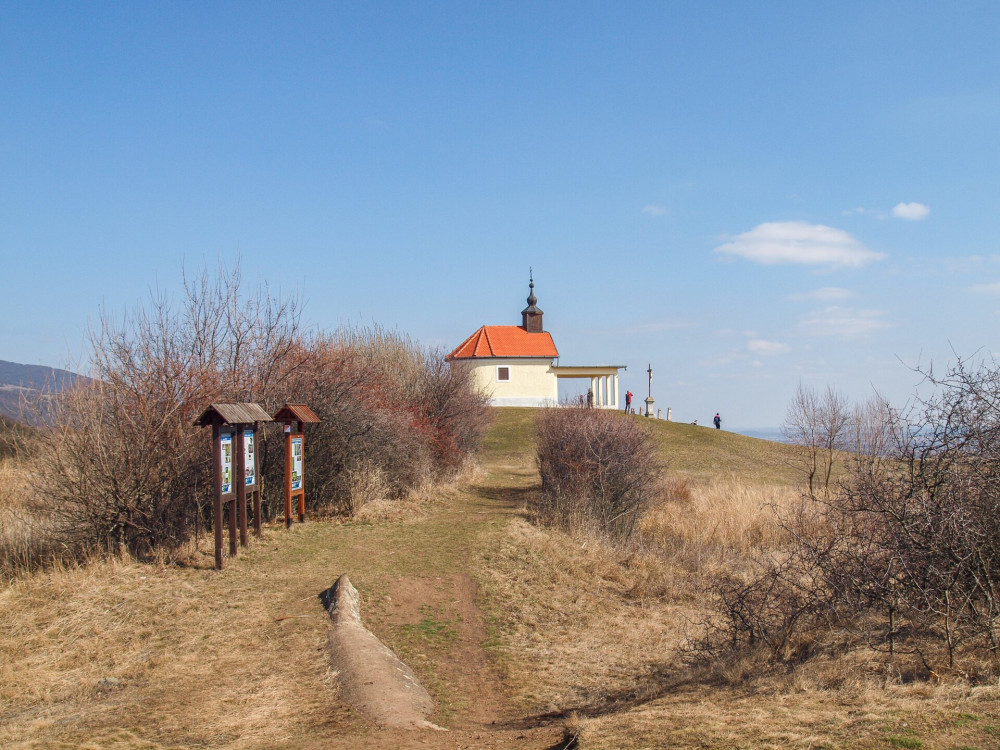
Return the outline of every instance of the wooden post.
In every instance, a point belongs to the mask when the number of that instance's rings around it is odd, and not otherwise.
[[[261,502],[259,466],[257,458],[259,451],[259,446],[257,442],[258,430],[258,423],[254,422],[254,430],[253,473],[255,480],[253,487],[253,500],[254,530],[255,536],[259,537],[262,535],[261,524]]]
[[[221,463],[222,459],[221,440],[221,427],[216,421],[212,425],[214,464],[214,497],[213,502],[215,549],[215,567],[218,571],[223,569],[223,513],[222,490],[222,476]]]
[[[245,475],[246,471],[245,460],[245,448],[244,425],[237,425],[235,446],[236,458],[236,469],[235,474],[237,511],[240,547],[248,547],[247,522],[247,507]]]
[[[293,501],[298,495],[297,507],[300,524],[305,518],[304,450],[304,423],[317,423],[321,421],[305,404],[286,404],[273,415],[272,420],[283,423],[285,438],[285,510],[286,528],[292,525]]]
[[[237,499],[234,494],[229,503],[228,516],[229,544],[229,553],[232,558],[238,556],[237,529],[237,509],[236,507]]]
[[[285,510],[286,528],[290,528],[292,524],[292,487],[291,483],[292,463],[292,443],[291,424],[285,425],[285,455],[286,459],[285,472]]]
[[[305,494],[304,485],[305,465],[304,434],[304,427],[301,421],[298,424],[298,430],[301,441],[301,449],[302,453],[301,460],[301,474],[303,478],[303,482],[299,493],[298,504],[299,522],[304,524],[305,516]]]
[[[237,530],[239,526],[239,545],[247,546],[246,449],[244,429],[253,424],[252,430],[246,430],[255,438],[257,421],[272,421],[271,417],[256,403],[215,403],[208,406],[192,425],[200,427],[212,426],[212,446],[214,487],[213,512],[215,547],[215,568],[223,569],[223,532],[225,501],[229,501],[228,516],[230,557],[238,555]],[[252,489],[259,490],[257,473],[254,469]],[[259,531],[259,505],[256,505],[255,528]],[[253,456],[256,470],[256,445],[254,445]]]

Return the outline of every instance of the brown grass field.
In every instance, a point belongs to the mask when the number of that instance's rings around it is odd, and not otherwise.
[[[704,428],[660,422],[652,424],[668,465],[669,498],[645,514],[636,546],[624,551],[534,525],[529,504],[536,487],[531,410],[499,410],[478,471],[396,507],[375,506],[356,521],[311,520],[290,530],[274,525],[218,573],[205,540],[179,563],[141,564],[124,558],[16,575],[0,589],[0,748],[160,749],[165,748],[556,748],[572,735],[579,748],[1000,748],[1000,686],[971,686],[962,682],[885,684],[865,653],[808,662],[793,671],[763,676],[755,660],[693,669],[683,658],[685,639],[706,615],[705,578],[717,566],[737,565],[746,549],[780,547],[784,540],[775,515],[798,502],[793,448]],[[432,721],[451,731],[388,732],[373,726],[340,701],[324,648],[329,622],[317,595],[345,572],[362,593],[365,622],[415,670],[436,700]],[[10,519],[22,519],[31,477],[20,465],[0,465],[0,539],[11,544],[27,532]]]

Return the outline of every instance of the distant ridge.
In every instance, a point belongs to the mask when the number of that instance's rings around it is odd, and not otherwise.
[[[40,392],[58,392],[88,379],[86,377],[67,370],[39,365],[27,365],[8,361],[0,360],[0,414],[18,421],[23,419],[21,412],[22,398],[31,396]]]

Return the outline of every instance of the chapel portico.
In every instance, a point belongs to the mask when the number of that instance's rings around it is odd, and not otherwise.
[[[624,365],[568,366],[554,365],[552,369],[557,379],[591,379],[590,389],[593,395],[593,406],[597,408],[604,408],[619,409],[619,370],[628,368]]]

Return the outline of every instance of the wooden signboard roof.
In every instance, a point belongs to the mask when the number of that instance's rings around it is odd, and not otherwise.
[[[194,423],[195,426],[207,426],[217,420],[224,424],[248,424],[256,422],[269,422],[273,420],[258,403],[222,403],[220,404],[211,404]]]
[[[298,421],[304,423],[317,423],[322,421],[306,404],[284,404],[273,416],[273,421]]]

